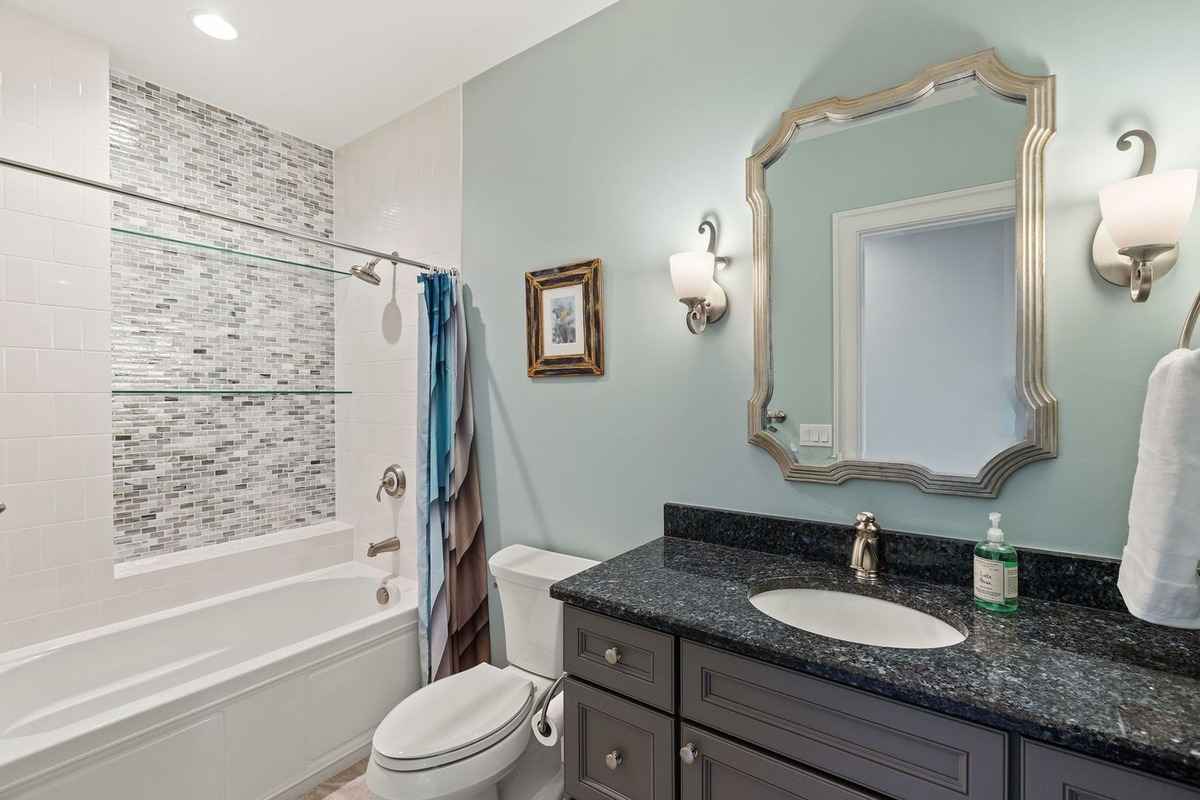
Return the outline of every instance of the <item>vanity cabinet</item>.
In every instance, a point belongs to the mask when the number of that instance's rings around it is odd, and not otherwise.
[[[564,687],[566,794],[577,800],[921,800],[1200,800],[1200,791],[1182,785],[729,652],[569,606],[564,613],[564,667],[571,675]]]
[[[1022,740],[1021,747],[1022,800],[1200,800],[1200,792],[1183,786],[1098,760],[1028,740]]]
[[[569,794],[577,800],[673,800],[675,795],[675,720],[671,717],[570,678],[564,686],[564,748],[565,776]]]
[[[680,739],[695,753],[690,764],[682,765],[680,771],[680,798],[714,800],[877,800],[876,796],[839,784],[822,776],[684,722],[680,727]]]

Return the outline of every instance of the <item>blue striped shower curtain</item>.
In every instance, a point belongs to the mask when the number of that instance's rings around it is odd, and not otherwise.
[[[422,684],[433,681],[446,650],[449,627],[446,582],[446,542],[449,531],[449,511],[453,462],[455,397],[459,378],[456,374],[457,318],[459,311],[457,279],[448,274],[423,274],[418,277],[424,295],[419,299],[418,390],[418,470],[420,475],[417,510],[418,606]]]

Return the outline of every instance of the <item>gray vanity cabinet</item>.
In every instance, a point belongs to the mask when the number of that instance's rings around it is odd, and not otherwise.
[[[834,782],[824,777],[683,722],[679,739],[695,753],[690,764],[684,763],[680,769],[680,797],[686,800],[824,800],[877,800],[876,797]]]
[[[1007,736],[1001,732],[948,717],[682,639],[680,646],[680,716],[900,800],[1007,800]]]
[[[670,713],[675,710],[675,640],[672,636],[568,606],[564,610],[564,640],[563,669],[568,673]]]
[[[564,762],[567,793],[577,800],[675,800],[675,722],[673,718],[570,678],[564,686]]]
[[[1090,758],[1028,740],[1022,740],[1021,747],[1022,800],[1200,800],[1200,792],[1174,783]]]
[[[565,790],[573,800],[944,800],[1200,800],[1200,791],[1162,779],[753,659],[569,606],[564,613],[564,667],[572,676],[565,682]]]

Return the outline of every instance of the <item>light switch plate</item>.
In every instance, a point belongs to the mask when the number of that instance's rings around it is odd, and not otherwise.
[[[832,425],[826,424],[799,424],[795,426],[797,432],[796,445],[802,447],[818,447],[827,448],[832,446]]]

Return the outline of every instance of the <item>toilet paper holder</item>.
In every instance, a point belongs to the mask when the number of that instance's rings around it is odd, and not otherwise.
[[[561,689],[563,683],[568,676],[568,673],[564,671],[551,685],[543,695],[538,704],[533,711],[535,715],[541,714],[537,724],[538,733],[544,736],[550,735],[551,729],[547,721],[547,717],[551,700]]]

